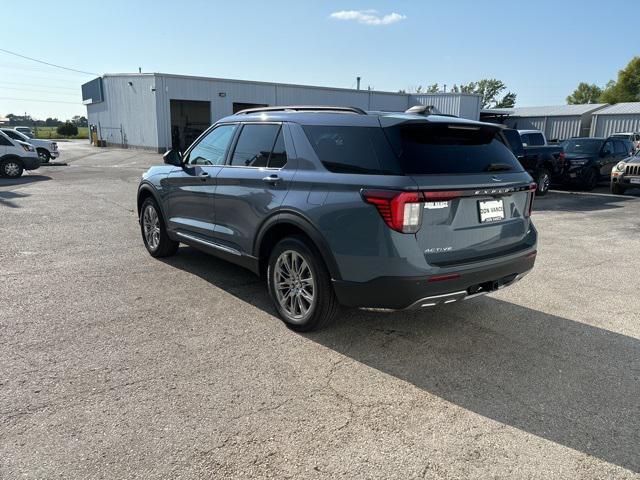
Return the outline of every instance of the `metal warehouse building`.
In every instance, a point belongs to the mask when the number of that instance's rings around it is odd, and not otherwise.
[[[479,96],[468,94],[411,94],[235,80],[154,73],[134,74],[106,74],[87,83],[82,86],[83,101],[86,105],[89,124],[95,126],[98,138],[110,145],[151,149],[163,152],[172,147],[184,148],[212,123],[245,108],[281,105],[329,105],[358,107],[365,110],[403,111],[412,106],[421,104],[433,106],[441,112],[475,120],[479,118],[481,105]]]
[[[509,115],[502,121],[511,128],[520,129],[533,129],[543,131],[549,140],[564,140],[568,138],[577,136],[584,137],[589,136],[592,122],[592,115],[604,108],[608,104],[585,104],[583,105],[567,105],[535,107],[521,107],[499,110]]]
[[[600,137],[605,137],[614,133],[631,132],[640,132],[640,102],[633,102],[629,103],[620,103],[612,105],[597,111],[593,116],[593,120],[591,126],[591,136]]]

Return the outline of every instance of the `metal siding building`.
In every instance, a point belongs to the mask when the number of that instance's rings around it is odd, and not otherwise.
[[[521,107],[509,109],[499,109],[510,114],[503,122],[511,128],[541,130],[549,140],[562,140],[572,137],[589,135],[593,113],[605,108],[607,104],[586,104],[584,105],[565,105],[541,107]],[[484,110],[489,113],[492,110]]]
[[[102,102],[85,98],[89,124],[97,127],[98,137],[111,145],[152,149],[162,152],[176,144],[183,148],[210,124],[241,109],[257,106],[294,105],[299,104],[318,105],[353,106],[366,110],[401,111],[418,104],[435,106],[442,113],[478,120],[480,113],[480,96],[464,94],[427,94],[423,95],[248,81],[154,73],[144,74],[107,74],[101,77],[103,96]]]
[[[600,137],[606,137],[614,133],[633,132],[640,132],[640,102],[631,102],[629,103],[621,103],[609,106],[597,112],[594,116],[591,128],[591,136]]]

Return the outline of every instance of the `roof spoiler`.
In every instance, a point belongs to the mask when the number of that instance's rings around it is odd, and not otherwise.
[[[245,109],[236,113],[236,115],[266,112],[328,112],[349,113],[353,113],[361,115],[367,115],[366,111],[357,107],[324,106],[312,106],[303,105],[299,106],[282,106],[262,107]]]

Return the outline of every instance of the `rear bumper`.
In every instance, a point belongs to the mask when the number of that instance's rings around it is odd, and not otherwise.
[[[447,303],[491,292],[513,284],[520,279],[534,267],[536,250],[532,248],[516,257],[501,261],[493,260],[489,265],[453,270],[445,273],[458,273],[459,277],[447,280],[433,281],[433,276],[421,277],[380,277],[364,283],[333,280],[336,295],[340,304],[350,307],[358,307],[381,308],[398,310],[412,308],[418,308]]]

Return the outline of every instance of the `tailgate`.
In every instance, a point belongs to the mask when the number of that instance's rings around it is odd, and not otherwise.
[[[433,187],[432,182],[424,182],[418,177],[413,177],[426,197],[423,207],[422,227],[416,234],[416,238],[429,264],[443,267],[456,264],[473,262],[497,256],[511,254],[530,247],[531,243],[529,210],[533,200],[534,193],[528,180],[497,185],[481,185],[476,188],[463,187],[445,191]]]

